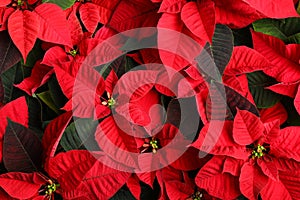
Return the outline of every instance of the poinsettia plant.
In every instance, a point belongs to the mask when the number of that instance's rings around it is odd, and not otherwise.
[[[201,200],[206,199],[299,199],[300,195],[300,42],[300,1],[293,0],[108,0],[1,0],[0,5],[0,199],[72,199],[76,200],[121,199]]]

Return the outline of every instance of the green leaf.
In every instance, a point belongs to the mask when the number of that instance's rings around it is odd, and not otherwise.
[[[59,114],[59,111],[54,102],[51,96],[51,95],[50,91],[47,91],[37,94],[37,97],[42,101],[50,108],[55,112],[58,114]]]
[[[77,0],[44,0],[41,2],[46,3],[51,3],[55,4],[59,6],[64,10],[71,7],[76,1]]]
[[[76,121],[71,123],[66,129],[61,139],[60,144],[63,148],[66,151],[75,150],[86,149],[85,146],[86,145],[88,150],[94,149],[98,149],[98,146],[94,139],[94,136],[98,122],[91,119],[77,119]]]
[[[24,77],[23,72],[24,74],[24,70],[22,67],[20,62],[14,66],[9,69],[2,74],[1,75],[2,82],[4,90],[4,103],[7,103],[25,94],[25,93],[17,88],[14,87],[14,84],[20,83],[23,79]]]
[[[44,52],[42,48],[41,47],[41,42],[42,44],[41,40],[37,40],[33,48],[28,55],[26,60],[26,64],[25,65],[32,68],[35,65],[36,61],[42,59],[44,55]]]
[[[214,60],[215,63],[221,74],[223,74],[224,70],[228,63],[231,57],[233,49],[233,34],[231,30],[231,29],[224,25],[218,24],[217,23],[216,28],[213,36],[211,48]]]
[[[48,83],[49,91],[53,101],[57,108],[61,108],[66,104],[68,100],[65,96],[62,91],[55,75],[54,75],[49,79]]]
[[[42,145],[39,139],[34,132],[27,128],[21,125],[8,120],[8,125],[4,136],[3,147],[3,161],[5,166],[8,171],[25,172],[29,172],[38,171],[41,165],[42,155]]]
[[[40,103],[36,98],[29,96],[28,97],[27,95],[26,100],[28,106],[29,124],[28,124],[30,129],[34,130],[41,139],[42,137],[43,132],[42,127],[42,116],[41,111],[42,113],[42,107]]]
[[[268,76],[261,71],[257,71],[259,72],[255,72],[248,74],[247,73],[248,85],[251,93],[258,108],[267,108],[271,107],[281,100],[282,96],[273,92],[273,91],[264,88],[277,83],[276,80],[271,77]]]
[[[283,40],[286,43],[295,43],[300,44],[300,28],[299,23],[300,25],[300,19],[298,18],[287,18],[285,19],[262,19],[257,21],[253,23],[254,30],[258,32],[261,32],[268,35],[274,36],[278,38]]]

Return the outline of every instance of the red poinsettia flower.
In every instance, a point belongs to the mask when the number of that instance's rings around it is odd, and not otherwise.
[[[0,6],[3,11],[4,6],[6,8],[2,17],[2,22],[5,26],[7,22],[7,28],[12,40],[21,53],[25,62],[28,54],[33,47],[37,38],[45,41],[50,42],[67,45],[71,46],[70,34],[66,25],[66,21],[65,16],[61,8],[54,4],[41,4],[41,2],[37,0],[35,1],[22,0],[18,1],[14,0],[8,1],[6,0],[1,2]]]
[[[298,142],[298,137],[295,133],[296,127],[289,127],[279,131],[279,121],[277,120],[265,123],[262,123],[258,117],[247,111],[238,110],[238,112],[233,122],[229,121],[225,122],[225,127],[216,142],[210,153],[217,155],[222,155],[236,159],[235,164],[231,169],[239,168],[240,173],[230,173],[239,176],[239,185],[242,194],[251,199],[256,199],[259,193],[260,194],[265,197],[271,197],[270,188],[268,190],[264,189],[267,183],[271,185],[271,188],[276,188],[280,191],[276,193],[291,199],[293,196],[293,190],[287,189],[284,187],[284,183],[280,181],[279,174],[280,171],[291,171],[290,159],[297,161],[299,161],[298,149],[293,145]],[[202,149],[206,147],[201,147],[203,139],[207,133],[208,127],[207,125],[194,145]],[[282,163],[286,162],[285,168]]]
[[[0,195],[3,199],[31,199],[40,200],[53,199],[54,195],[59,189],[60,185],[54,181],[46,177],[42,174],[37,172],[33,173],[10,172],[5,174],[0,175],[0,187],[4,191]]]

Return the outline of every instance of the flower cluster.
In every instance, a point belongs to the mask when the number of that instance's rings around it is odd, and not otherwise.
[[[78,199],[82,200],[119,199],[203,200],[208,199],[300,199],[300,40],[300,2],[294,0],[93,0],[1,0],[0,5],[0,199]]]

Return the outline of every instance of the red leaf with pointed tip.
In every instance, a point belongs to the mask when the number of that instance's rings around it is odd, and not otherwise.
[[[44,3],[36,7],[34,11],[37,15],[37,19],[39,19],[40,23],[40,28],[38,36],[39,39],[49,42],[56,43],[66,45],[70,47],[72,47],[72,43],[69,29],[65,14],[61,8],[55,4],[48,3]]]
[[[70,111],[59,116],[53,120],[48,124],[46,128],[42,139],[42,143],[44,151],[45,156],[46,156],[48,160],[49,158],[54,156],[61,137],[64,132],[64,131],[71,120],[72,118],[72,112]],[[48,167],[46,166],[45,166],[46,168]]]
[[[37,88],[38,88],[44,84],[46,83],[53,73],[54,72],[52,67],[49,67],[45,65],[40,64],[39,60],[35,65],[31,73],[31,76],[27,78],[25,78],[20,84],[14,85],[18,88],[26,92],[27,94],[32,95],[33,95]]]
[[[64,49],[59,46],[55,46],[46,51],[46,52],[41,63],[41,64],[53,67],[62,63],[70,61],[67,55],[67,54]]]
[[[280,158],[293,159],[297,161],[300,161],[300,148],[299,144],[300,140],[300,128],[296,126],[292,127],[287,127],[281,130],[279,136],[276,140],[273,141],[270,148],[270,153],[278,158]]]
[[[154,170],[153,172],[137,173],[136,175],[138,176],[139,180],[145,183],[151,187],[152,188],[153,188],[153,184],[155,179],[156,173]]]
[[[192,144],[192,146],[202,151],[215,155],[227,155],[235,158],[244,160],[248,159],[249,155],[249,153],[246,148],[246,147],[238,144],[233,140],[232,133],[233,122],[231,121],[211,121],[211,122],[205,125],[202,129],[197,140]]]
[[[265,188],[263,189],[262,190],[260,194],[263,200],[264,199],[275,199],[279,197],[282,199],[288,200],[292,200],[292,198],[289,192],[286,188],[284,184],[280,181],[275,181],[271,179],[270,178]]]
[[[134,174],[132,174],[129,178],[126,183],[126,185],[134,197],[138,200],[140,199],[141,191],[140,181],[139,181],[138,177]]]
[[[93,155],[89,151],[79,150],[73,150],[65,153],[60,153],[56,156],[49,159],[49,167],[47,171],[50,176],[58,181],[63,189],[66,191],[74,190],[79,185],[80,185],[86,174],[93,166],[97,161]]]
[[[46,184],[46,181],[40,177],[37,173],[29,173],[31,174],[25,173],[16,172],[12,172],[10,173],[2,174],[0,177],[0,187],[8,194],[12,197],[18,199],[30,199],[39,195],[39,191],[40,187],[44,184]]]
[[[25,97],[21,97],[7,104],[0,108],[0,161],[2,161],[3,136],[5,132],[8,122],[7,123],[7,118],[11,119],[13,121],[22,125],[26,127],[28,127],[28,109]]]
[[[195,183],[196,183],[198,187],[205,189],[209,194],[218,198],[225,199],[235,199],[241,194],[239,190],[238,181],[238,177],[232,176],[231,174],[227,173],[222,173],[222,166],[226,157],[220,156],[214,156],[208,163],[201,168],[197,175],[195,179]]]
[[[17,10],[12,14],[11,14],[8,20],[8,31],[12,39],[12,40],[21,53],[25,63],[26,63],[26,60],[27,56],[32,49],[34,45],[38,35],[40,26],[39,27],[40,21],[37,16],[36,13],[28,11],[29,10],[20,11],[22,10]]]
[[[120,1],[121,0],[113,0],[109,1],[103,0],[93,0],[93,3],[99,6],[100,22],[101,23],[105,25],[108,23],[115,8]]]
[[[160,16],[157,12],[158,9],[157,5],[156,5],[149,1],[140,0],[132,1],[126,0],[122,0],[124,1],[119,1],[119,2],[115,8],[114,6],[113,12],[108,23],[108,26],[119,32],[121,32],[132,29],[136,28],[147,27],[155,27]],[[146,35],[142,35],[141,37],[147,37]]]
[[[295,7],[294,6],[293,0],[284,0],[286,1],[278,0],[259,1],[257,0],[242,0],[247,3],[261,13],[266,16],[270,18],[280,18],[297,17],[299,16],[296,11]]]
[[[227,25],[233,28],[240,28],[245,27],[250,24],[254,21],[260,19],[261,17],[259,13],[253,8],[243,1],[229,0],[225,0],[227,1],[215,1],[216,11],[216,22],[222,24]]]
[[[264,174],[270,178],[271,179],[275,181],[279,181],[278,171],[277,168],[272,161],[267,161],[263,159],[259,159],[258,158],[257,163],[260,167]]]
[[[185,0],[163,0],[161,4],[159,9],[158,12],[175,13],[179,13],[184,5],[185,5],[187,1]]]
[[[122,163],[127,166],[136,166],[136,161],[131,153],[137,153],[138,150],[135,142],[134,137],[125,132],[126,130],[118,126],[123,126],[126,124],[121,123],[115,115],[116,122],[112,116],[108,117],[101,122],[98,126],[95,134],[95,138],[100,148],[110,157],[117,162]]]
[[[241,170],[241,174],[239,178],[240,185],[240,189],[243,195],[248,198],[252,200],[257,199],[259,194],[262,190],[264,188],[265,188],[268,181],[268,176],[264,175],[260,168],[256,165],[252,165],[248,163],[245,163]]]
[[[234,119],[233,130],[233,135],[234,141],[241,145],[247,145],[251,144],[262,136],[264,131],[264,127],[263,124],[258,117],[251,113],[247,111],[241,110],[238,109],[236,115]]]
[[[0,31],[7,30],[7,22],[10,15],[14,12],[15,12],[15,9],[10,7],[11,8],[1,7],[0,8]]]
[[[180,15],[178,14],[174,14],[164,13],[161,17],[157,25],[158,29],[158,44],[159,54],[163,64],[176,70],[179,71],[185,68],[189,64],[193,63],[195,58],[198,56],[201,50],[205,43],[205,42],[191,33],[181,20]]]
[[[271,65],[261,54],[254,50],[245,46],[235,46],[233,50],[232,56],[229,63],[228,64],[225,69],[225,74],[232,75],[238,75],[255,71],[262,70],[271,66]]]
[[[299,191],[300,183],[300,174],[299,170],[297,171],[293,171],[289,170],[287,171],[283,171],[279,173],[279,177],[281,182],[282,182],[284,186],[288,191],[292,198],[292,199],[296,199],[299,198],[300,194],[300,189]]]
[[[222,173],[229,173],[234,176],[239,176],[241,172],[241,169],[243,165],[245,162],[245,161],[237,159],[235,159],[231,157],[227,157],[224,162],[223,169]]]
[[[214,5],[213,1],[197,1],[197,3],[195,2],[189,2],[184,5],[181,12],[181,18],[184,23],[189,29],[192,33],[206,42],[208,42],[212,43],[212,39],[215,27],[215,18]]]
[[[279,83],[265,88],[268,89],[269,89],[276,93],[288,96],[292,98],[296,98],[294,97],[296,96],[299,84],[298,80],[297,82],[291,83],[283,83],[285,82]]]
[[[268,75],[275,78],[277,81],[289,83],[294,82],[299,80],[300,76],[300,72],[299,63],[296,63],[289,58],[286,54],[286,47],[282,40],[275,37],[256,32],[252,31],[252,34],[254,49],[263,55],[273,66],[268,69],[265,69],[264,72]]]
[[[282,124],[287,120],[288,116],[288,114],[284,107],[281,103],[278,103],[273,106],[274,107],[263,109],[260,110],[261,120],[264,123],[271,122],[275,120],[280,120],[280,124]]]
[[[67,19],[69,23],[71,36],[73,46],[77,45],[83,38],[84,37],[83,32],[79,19],[78,19],[76,14],[79,2],[78,4],[72,6],[70,9],[72,8],[69,15],[68,15]]]
[[[116,170],[122,168],[116,168],[105,165],[101,162],[101,157],[100,159],[99,157],[100,161],[95,162],[94,166],[87,172],[84,178],[82,184],[78,187],[84,186],[86,189],[90,194],[89,199],[110,199],[127,181],[131,175],[132,174],[125,171],[120,170]],[[111,162],[113,161],[108,161]]]
[[[79,9],[80,18],[85,27],[90,33],[94,33],[98,25],[98,23],[100,20],[100,16],[98,7],[94,4],[90,3],[84,3],[86,4],[82,4]]]

